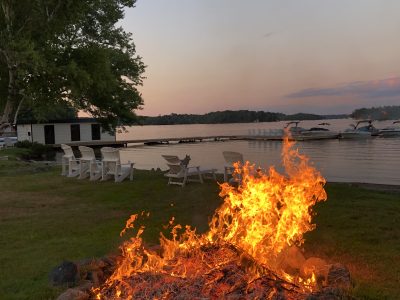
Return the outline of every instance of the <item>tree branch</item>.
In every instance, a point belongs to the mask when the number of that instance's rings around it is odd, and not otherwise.
[[[62,3],[62,0],[58,0],[58,1],[55,7],[51,13],[49,15],[48,7],[46,7],[47,23],[51,22],[55,15],[58,10],[59,10]]]
[[[4,17],[7,29],[7,32],[10,33],[11,31],[12,22],[11,17],[11,5],[10,1],[4,0],[1,2],[1,6],[4,14]]]
[[[28,21],[32,20],[30,19],[32,18],[28,17],[24,20],[24,22],[21,27],[17,30],[16,35],[19,35],[25,28],[28,23]]]
[[[6,50],[0,48],[0,52],[3,56],[5,60],[6,63],[9,59],[9,57],[6,51]]]

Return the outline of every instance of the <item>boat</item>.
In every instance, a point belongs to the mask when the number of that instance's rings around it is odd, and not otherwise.
[[[329,139],[333,139],[339,136],[339,132],[332,131],[325,127],[331,125],[328,123],[322,123],[318,124],[318,127],[314,127],[307,129],[297,126],[301,121],[293,121],[288,123],[285,127],[290,133],[293,139],[301,141],[304,140],[312,140]]]
[[[372,125],[373,120],[361,120],[356,123],[356,125],[352,124],[349,125],[353,128],[351,128],[347,129],[343,132],[340,133],[340,137],[344,139],[349,139],[366,138],[370,138],[374,136],[378,136],[379,130]],[[368,125],[362,126],[362,125],[366,123]]]
[[[400,135],[400,120],[398,120],[393,122],[393,126],[391,126],[384,128],[380,130],[378,135],[381,137],[399,137]]]

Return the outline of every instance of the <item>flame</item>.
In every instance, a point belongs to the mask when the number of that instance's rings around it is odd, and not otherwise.
[[[179,279],[190,280],[199,276],[212,276],[201,288],[210,292],[210,287],[222,276],[215,273],[222,267],[232,263],[246,267],[245,282],[253,283],[268,270],[285,280],[294,284],[303,290],[312,290],[316,284],[314,272],[310,278],[302,278],[297,274],[288,274],[281,266],[285,251],[294,245],[299,246],[304,242],[303,234],[316,228],[312,221],[312,208],[315,203],[326,200],[327,196],[324,189],[325,180],[317,170],[309,164],[308,158],[300,154],[293,147],[294,143],[286,138],[283,144],[282,159],[287,176],[280,174],[272,167],[266,173],[247,162],[243,166],[236,162],[234,177],[239,184],[237,188],[225,183],[221,184],[220,196],[225,200],[215,212],[209,226],[209,231],[203,234],[198,234],[189,226],[173,225],[174,218],[170,222],[172,238],[170,240],[161,234],[160,243],[161,249],[160,253],[144,248],[141,236],[145,227],[139,227],[137,235],[121,245],[122,257],[115,271],[99,289],[93,291],[98,299],[133,299],[138,289],[138,283],[132,281],[135,276],[150,274],[164,276],[162,281],[164,285]],[[162,294],[146,294],[147,298],[167,299],[171,290],[164,290]],[[132,215],[127,222],[126,226],[121,232],[121,236],[128,228],[132,228],[139,215]],[[220,284],[218,292],[221,296],[230,289]]]

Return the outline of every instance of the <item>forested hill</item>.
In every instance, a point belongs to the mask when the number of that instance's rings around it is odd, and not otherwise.
[[[258,111],[251,111],[245,110],[233,111],[228,110],[224,111],[211,112],[203,115],[189,114],[174,114],[151,117],[145,116],[141,117],[141,124],[146,125],[163,125],[186,124],[211,124],[234,123],[266,122],[270,122],[286,120],[318,120],[332,118],[345,118],[349,115],[331,115],[327,116],[311,114],[300,113],[292,115],[288,115],[281,113]]]
[[[385,120],[395,120],[400,119],[400,106],[384,106],[380,107],[364,108],[354,110],[352,114],[351,115],[352,118],[357,119],[364,119]]]

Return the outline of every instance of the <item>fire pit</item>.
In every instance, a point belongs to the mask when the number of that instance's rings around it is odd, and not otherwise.
[[[350,281],[350,276],[346,268],[340,265],[331,265],[316,257],[306,259],[299,247],[304,243],[303,234],[316,228],[312,221],[312,208],[317,202],[326,200],[327,196],[324,188],[325,180],[317,170],[309,164],[308,159],[293,148],[293,143],[286,139],[283,146],[282,157],[287,176],[281,175],[272,166],[266,173],[247,162],[243,165],[235,164],[235,173],[240,182],[236,188],[226,183],[222,184],[220,195],[225,202],[216,210],[206,233],[200,234],[188,226],[174,225],[173,218],[170,223],[172,238],[168,239],[161,233],[160,248],[152,249],[144,247],[141,235],[145,229],[139,226],[136,235],[121,246],[121,256],[117,261],[112,274],[104,282],[91,290],[91,298],[96,299],[329,299],[344,298]],[[144,213],[130,217],[121,235],[129,229],[133,229],[138,218],[147,215]]]

